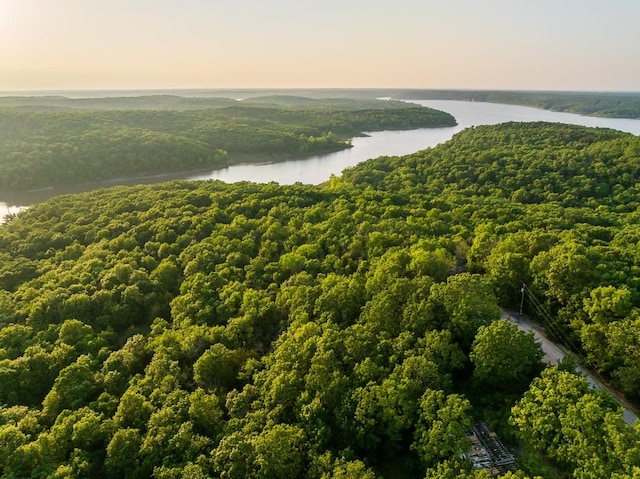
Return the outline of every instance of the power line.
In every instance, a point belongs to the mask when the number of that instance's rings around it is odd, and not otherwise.
[[[537,313],[544,318],[553,334],[557,337],[575,353],[578,358],[582,363],[587,364],[586,357],[582,354],[581,349],[574,342],[564,331],[562,327],[552,316],[542,303],[528,287],[524,282],[523,287],[528,294],[529,301],[535,308]]]
[[[523,282],[523,288],[527,291],[531,304],[535,307],[537,311],[546,321],[550,330],[569,346],[577,357],[579,363],[584,364],[583,368],[586,368],[588,364],[587,358],[583,355],[581,349],[577,347],[570,337],[565,334],[562,328],[540,301],[527,286]],[[597,370],[589,369],[589,373],[593,375],[612,396],[617,399],[624,408],[629,408],[617,398],[617,396],[611,389],[608,383]]]
[[[598,372],[587,367],[588,363],[581,351],[565,333],[562,328],[542,303],[528,287],[523,282],[522,290],[527,292],[528,304],[531,304],[537,314],[544,318],[551,331],[559,338],[565,342],[567,346],[573,349],[578,362],[578,367],[594,388],[606,391],[615,399],[622,408],[624,421],[629,425],[633,425],[637,419],[637,415],[633,407],[628,404],[616,391],[611,388],[606,380]],[[524,301],[524,292],[523,297],[521,301]]]

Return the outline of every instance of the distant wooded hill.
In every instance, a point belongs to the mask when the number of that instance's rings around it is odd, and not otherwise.
[[[150,96],[129,98],[75,99],[57,97],[5,98],[0,101],[0,164],[0,190],[8,191],[97,182],[118,178],[220,167],[251,157],[258,160],[277,160],[339,150],[350,146],[348,139],[365,131],[451,126],[457,124],[450,114],[401,102],[369,100],[327,99],[322,100],[287,96],[268,97],[239,102],[234,100],[211,98],[199,99],[167,96]]]
[[[530,106],[547,110],[613,118],[627,118],[636,119],[640,118],[640,93],[624,93],[556,92],[499,91],[430,90],[406,90],[392,93],[393,98],[412,99],[451,100],[488,102]]]
[[[581,92],[473,90],[392,89],[278,89],[226,90],[188,91],[177,91],[175,95],[148,95],[141,91],[139,97],[97,99],[93,98],[71,99],[59,96],[55,97],[0,97],[0,107],[7,106],[19,107],[25,109],[58,109],[63,108],[86,109],[170,109],[179,110],[228,106],[238,98],[261,103],[270,101],[291,106],[298,102],[291,99],[295,97],[328,101],[327,105],[341,99],[348,103],[351,99],[372,100],[379,98],[392,98],[400,100],[444,100],[477,101],[521,105],[556,111],[561,111],[593,116],[640,119],[640,92]],[[206,98],[194,98],[189,96],[208,94]],[[348,104],[341,104],[339,109],[347,108]],[[317,102],[312,106],[317,107],[321,106],[321,102]]]

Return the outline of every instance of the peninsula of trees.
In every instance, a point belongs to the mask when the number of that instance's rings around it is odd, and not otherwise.
[[[502,477],[589,478],[631,479],[640,473],[640,426],[627,426],[611,396],[594,391],[568,364],[545,369],[539,344],[513,324],[499,319],[499,307],[518,304],[522,281],[557,322],[559,334],[629,398],[640,400],[640,137],[610,130],[541,123],[508,124],[467,129],[442,146],[407,156],[372,159],[319,186],[179,181],[150,186],[119,187],[53,198],[13,217],[0,231],[0,473],[5,478],[49,477],[198,478],[488,478],[486,471],[471,470],[461,456],[468,446],[464,433],[474,422],[484,420],[518,451],[521,470]],[[540,310],[528,301],[524,306],[534,317]]]
[[[173,96],[146,96],[129,98],[72,99],[60,97],[0,97],[0,191],[13,191],[98,182],[121,178],[221,167],[241,161],[277,160],[339,150],[350,146],[349,138],[361,135],[366,131],[451,126],[456,124],[455,119],[446,113],[401,102],[369,100],[316,100],[298,97],[278,96],[239,101],[221,98],[189,98]]]

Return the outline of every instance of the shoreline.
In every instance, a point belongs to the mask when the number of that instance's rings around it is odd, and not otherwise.
[[[282,163],[293,161],[303,161],[310,158],[333,154],[353,148],[350,138],[345,138],[344,147],[303,154],[295,154],[291,153],[279,155],[271,154],[242,154],[235,158],[231,158],[223,164],[205,168],[190,169],[159,173],[144,173],[139,175],[64,185],[47,186],[24,190],[0,191],[0,219],[5,215],[13,213],[9,209],[16,209],[20,210],[29,207],[24,204],[35,204],[55,196],[79,193],[115,186],[130,186],[159,183],[177,180],[189,180],[193,176],[221,171],[233,167],[249,165],[266,165]],[[368,137],[367,132],[353,137]],[[1,213],[4,208],[7,213]]]
[[[568,113],[553,112],[528,106],[519,106],[495,103],[431,100],[426,101],[414,100],[421,105],[447,112],[455,117],[458,127],[406,129],[398,131],[388,130],[364,132],[365,138],[352,137],[353,145],[334,152],[324,152],[320,155],[309,154],[285,155],[242,155],[223,165],[164,173],[141,174],[133,178],[123,178],[63,187],[0,192],[0,208],[28,206],[41,202],[58,195],[77,193],[99,188],[121,185],[149,184],[172,180],[217,179],[228,182],[242,181],[241,177],[249,181],[272,181],[281,182],[280,176],[286,176],[285,181],[319,184],[327,180],[330,174],[338,174],[346,168],[363,161],[380,156],[412,154],[406,148],[413,148],[412,153],[448,141],[455,132],[468,127],[512,121],[545,121],[581,125],[587,127],[610,128],[640,136],[640,120],[599,118]],[[273,176],[269,164],[292,163],[282,175]],[[397,133],[406,133],[415,131],[420,140]],[[193,178],[200,173],[211,177]],[[253,175],[254,169],[261,171]],[[300,165],[293,164],[300,159]],[[362,145],[363,141],[367,141],[367,146]],[[425,131],[429,132],[425,138]],[[386,133],[392,134],[390,138]]]

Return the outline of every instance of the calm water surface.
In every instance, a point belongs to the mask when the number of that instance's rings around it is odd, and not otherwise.
[[[554,112],[521,106],[474,102],[428,100],[413,102],[450,113],[459,121],[456,127],[394,131],[370,132],[367,137],[354,138],[350,149],[328,154],[281,162],[241,164],[198,174],[187,174],[118,181],[102,185],[154,183],[178,178],[191,180],[216,179],[228,182],[248,181],[265,182],[319,184],[329,179],[331,175],[339,175],[345,169],[368,159],[380,156],[405,155],[434,146],[448,140],[456,133],[467,127],[500,123],[510,121],[542,121],[611,128],[640,135],[640,120],[598,118],[566,113]],[[94,189],[96,184],[62,189],[52,189],[3,195],[0,199],[0,219],[8,213],[14,213],[27,206],[57,195]]]
[[[640,120],[598,118],[566,113],[561,113],[520,106],[486,103],[479,103],[456,101],[413,101],[415,103],[451,113],[458,120],[458,126],[446,128],[372,132],[366,138],[353,138],[353,148],[330,154],[312,157],[307,159],[257,165],[236,165],[203,174],[188,176],[188,179],[217,179],[229,182],[234,182],[246,180],[258,182],[274,181],[283,184],[289,184],[297,182],[316,184],[326,181],[332,174],[339,175],[343,169],[357,164],[370,158],[387,155],[405,155],[427,148],[432,147],[449,139],[456,133],[470,126],[496,124],[511,121],[542,121],[611,128],[640,135]]]

